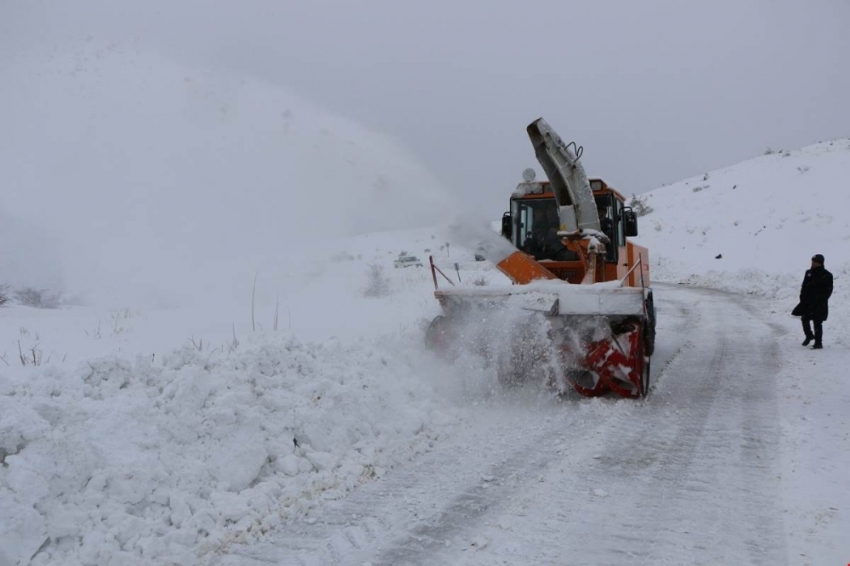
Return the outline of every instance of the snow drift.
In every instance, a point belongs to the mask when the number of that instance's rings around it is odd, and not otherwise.
[[[57,563],[114,564],[190,563],[234,540],[249,540],[285,520],[305,517],[317,502],[343,497],[350,489],[423,450],[438,436],[433,424],[444,423],[430,392],[409,361],[367,340],[346,346],[340,343],[304,344],[291,337],[264,336],[239,346],[232,352],[203,353],[189,347],[169,353],[162,361],[140,356],[133,361],[114,357],[94,359],[70,373],[56,368],[0,380],[0,525],[0,546],[15,564]]]

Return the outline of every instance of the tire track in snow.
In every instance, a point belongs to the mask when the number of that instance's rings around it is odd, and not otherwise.
[[[607,421],[615,421],[625,405],[616,399],[602,401],[603,407],[589,417],[574,414],[569,406],[586,407],[589,402],[579,396],[557,405],[548,400],[532,407],[517,406],[518,396],[507,395],[503,400],[505,407],[487,409],[508,412],[502,427],[495,430],[472,430],[472,434],[457,439],[445,450],[426,455],[419,461],[392,472],[388,478],[360,488],[342,502],[329,504],[321,525],[289,524],[272,540],[245,547],[232,547],[230,556],[223,556],[215,564],[281,563],[308,566],[315,564],[389,564],[422,563],[446,548],[445,544],[463,536],[495,507],[520,489],[530,478],[534,479],[561,455],[548,449],[547,445],[562,443],[565,433],[583,443],[590,443]],[[657,350],[655,368],[662,368],[680,353],[681,345],[671,347],[669,343]],[[355,544],[347,534],[358,525],[372,525],[362,544]],[[470,445],[489,444],[510,449],[488,450],[482,455],[468,449]],[[424,511],[401,515],[398,508],[407,505],[406,499]],[[675,336],[682,336],[688,321],[675,319]],[[548,420],[541,420],[537,413],[541,408],[550,410]],[[687,302],[681,301],[676,310],[686,309]],[[482,476],[495,478],[492,483],[483,482]],[[450,477],[451,481],[440,481],[440,477]],[[433,508],[426,512],[429,501]],[[673,353],[664,354],[665,348]]]
[[[421,525],[413,530],[409,536],[393,543],[391,548],[381,553],[373,564],[384,566],[404,564],[444,564],[447,546],[442,542],[457,537],[471,539],[474,544],[476,537],[470,533],[473,527],[482,523],[488,512],[501,512],[505,500],[517,490],[515,485],[506,484],[485,492],[474,486],[456,499],[444,510],[436,523]],[[581,443],[580,453],[585,453],[591,448],[593,433],[606,428],[616,430],[621,426],[626,417],[621,409],[623,400],[610,400],[610,412],[590,427],[558,426],[545,433],[562,445],[575,446]],[[546,443],[535,443],[533,457],[523,454],[490,471],[494,477],[515,477],[523,471],[534,470],[534,476],[540,476],[539,472],[561,461],[561,456],[540,448]],[[666,345],[667,352],[659,348],[662,372],[682,352],[682,345],[675,343]],[[671,323],[672,336],[684,336],[683,331],[690,323],[682,316]],[[680,315],[688,312],[688,302],[679,301],[675,308]],[[474,548],[470,546],[460,550],[466,552]],[[575,402],[583,402],[579,397]]]
[[[470,427],[432,452],[390,472],[385,478],[363,486],[341,501],[328,503],[316,524],[292,523],[281,526],[276,534],[250,546],[231,545],[227,554],[218,557],[210,563],[220,565],[281,563],[308,566],[316,564],[393,564],[418,563],[441,549],[468,525],[477,521],[530,477],[534,477],[560,454],[546,447],[560,440],[558,432],[565,427],[592,429],[603,425],[606,417],[589,419],[585,414],[570,412],[571,401],[557,402],[548,395],[536,395],[530,400],[521,392],[500,397],[486,407],[471,408]]]
[[[541,448],[557,431],[547,427],[522,450],[509,459],[488,469],[485,478],[503,478],[507,480],[488,484],[480,481],[453,498],[437,515],[413,528],[409,534],[394,542],[390,548],[380,553],[373,562],[374,566],[394,566],[404,564],[421,564],[451,545],[453,540],[466,531],[470,525],[477,524],[512,493],[516,490],[516,482],[520,477],[526,480],[548,466],[559,457],[558,453]],[[473,548],[477,545],[474,540],[468,544]]]
[[[778,507],[778,430],[773,424],[777,409],[773,383],[777,370],[775,359],[775,330],[764,323],[751,321],[736,303],[743,299],[701,290],[669,290],[694,300],[687,337],[688,343],[665,369],[666,376],[649,402],[630,405],[625,416],[615,421],[623,427],[600,441],[599,454],[562,467],[553,467],[543,486],[531,489],[523,496],[538,508],[532,519],[517,523],[508,534],[485,528],[480,532],[497,542],[475,556],[465,558],[463,564],[784,564],[784,535]],[[428,563],[455,563],[459,556],[442,556]],[[556,535],[542,526],[557,524]]]
[[[649,399],[639,402],[617,400],[539,402],[527,408],[514,396],[470,411],[469,429],[425,455],[390,472],[386,478],[360,488],[343,501],[328,503],[317,524],[284,524],[270,540],[233,550],[219,564],[429,564],[709,564],[783,564],[785,554],[771,474],[777,470],[778,432],[770,425],[777,406],[772,386],[775,329],[753,321],[725,294],[663,285],[657,296],[663,296],[654,371],[660,371]]]

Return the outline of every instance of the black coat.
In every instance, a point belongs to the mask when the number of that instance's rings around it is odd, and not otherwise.
[[[825,321],[828,317],[828,300],[833,290],[833,275],[821,266],[817,266],[806,271],[800,293],[800,302],[791,314],[815,320]]]

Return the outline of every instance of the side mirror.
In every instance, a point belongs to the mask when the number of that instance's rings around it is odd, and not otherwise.
[[[629,207],[625,207],[622,214],[625,236],[628,237],[633,237],[638,236],[638,227],[637,216],[633,210]]]
[[[505,212],[502,218],[501,231],[501,235],[509,240],[511,239],[512,227],[512,218],[510,212]]]

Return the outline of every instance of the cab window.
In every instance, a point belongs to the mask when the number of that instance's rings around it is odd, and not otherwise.
[[[511,213],[513,220],[513,226],[512,241],[517,248],[522,249],[530,244],[534,237],[546,234],[551,227],[559,228],[558,212],[556,203],[554,198],[543,199],[513,200],[511,206]]]

